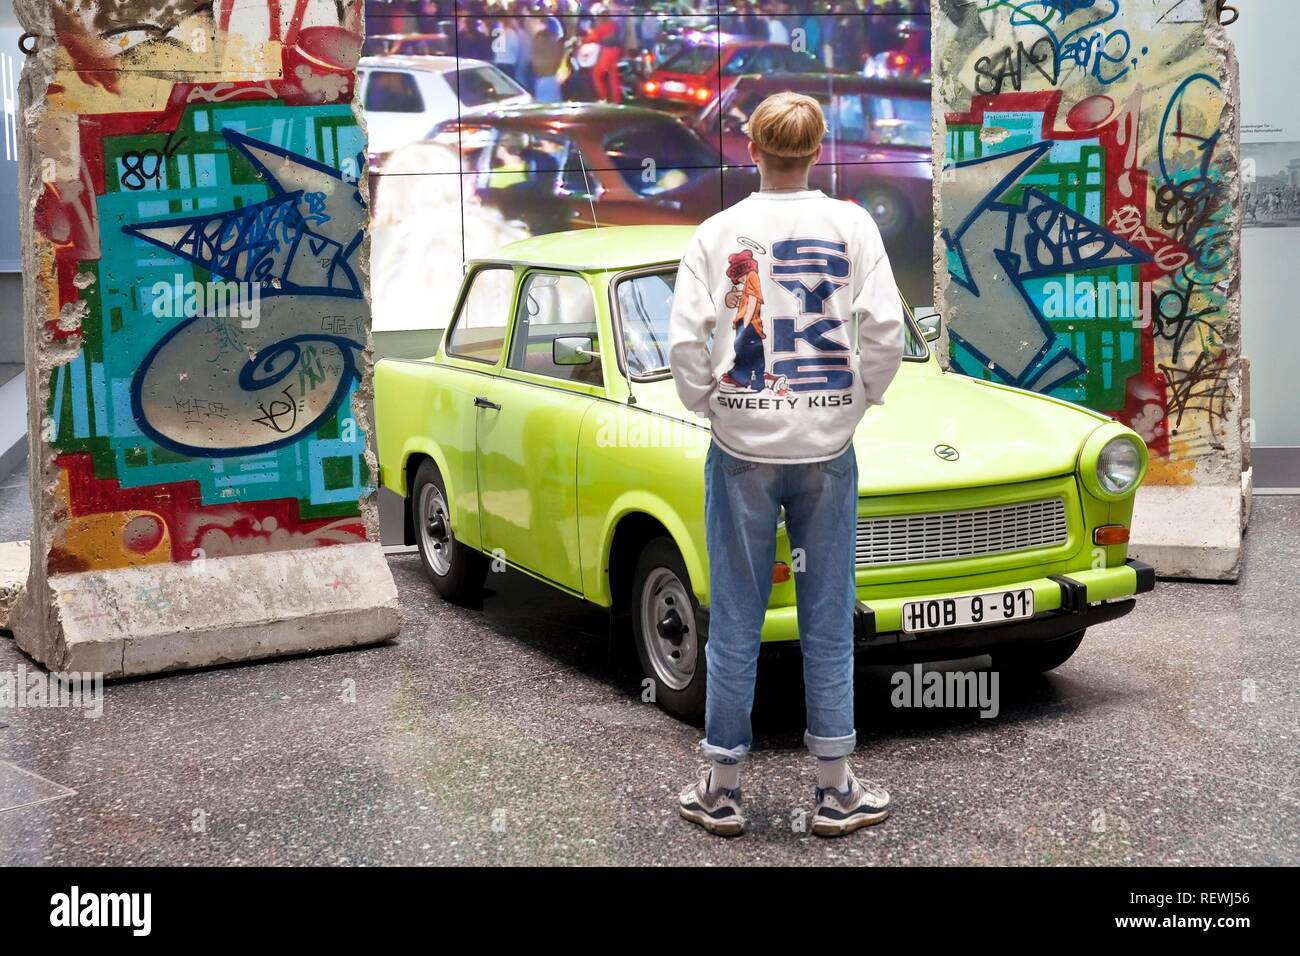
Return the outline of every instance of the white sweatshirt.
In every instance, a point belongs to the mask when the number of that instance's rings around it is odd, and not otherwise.
[[[788,463],[828,460],[845,451],[868,405],[880,404],[899,367],[904,347],[902,302],[877,228],[865,209],[814,190],[791,192],[757,192],[700,224],[680,264],[676,280],[669,335],[669,359],[678,394],[688,408],[711,421],[713,439],[730,455],[759,462]],[[852,335],[854,313],[859,315],[856,344]]]

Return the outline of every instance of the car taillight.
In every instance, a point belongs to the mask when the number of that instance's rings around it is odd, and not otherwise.
[[[657,95],[659,88],[659,84],[655,81],[646,81],[643,86],[643,89],[646,95],[652,96]]]
[[[895,55],[893,62],[896,67],[901,67],[906,66],[909,61],[908,56],[900,53]]]
[[[700,102],[707,102],[713,97],[713,91],[706,87],[701,87],[694,91],[695,98]]]
[[[1103,525],[1096,528],[1093,535],[1094,544],[1101,546],[1107,546],[1127,543],[1130,539],[1130,533],[1127,527],[1120,525]]]

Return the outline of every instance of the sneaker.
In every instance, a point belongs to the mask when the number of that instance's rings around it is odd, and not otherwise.
[[[743,833],[745,820],[741,810],[741,789],[712,791],[708,789],[710,771],[707,767],[702,770],[700,778],[682,791],[679,797],[679,810],[682,818],[699,825],[711,833],[722,836],[734,836]]]
[[[840,791],[833,788],[816,788],[817,807],[812,820],[812,832],[820,836],[840,836],[882,821],[890,815],[890,797],[887,791],[875,785],[861,783],[851,769],[848,770],[849,784],[847,791]]]
[[[787,395],[789,390],[788,385],[788,378],[784,375],[777,375],[770,373],[765,373],[764,378],[765,386],[779,397],[783,397]]]

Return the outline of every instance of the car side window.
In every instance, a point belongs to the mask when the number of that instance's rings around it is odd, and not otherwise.
[[[518,308],[518,317],[507,364],[509,368],[576,382],[599,385],[604,384],[598,345],[595,301],[587,281],[580,275],[537,272],[525,278]],[[566,352],[573,363],[560,364],[555,361],[557,351]],[[563,339],[563,349],[557,349],[554,343],[557,338]],[[575,347],[592,354],[574,354]],[[584,339],[591,343],[587,348]]]
[[[774,69],[795,72],[815,72],[820,68],[820,64],[816,57],[808,53],[791,49],[787,49],[782,52],[779,63],[774,63]]]
[[[760,48],[746,65],[746,72],[763,74],[776,72],[780,72],[785,66],[785,58],[782,54],[786,51],[770,48]]]
[[[407,73],[388,70],[375,70],[370,72],[365,94],[364,109],[368,111],[398,113],[422,113],[424,108],[423,102],[415,77]]]
[[[749,69],[757,69],[751,66],[751,61],[756,59],[754,51],[742,47],[728,60],[723,65],[722,73],[729,76],[737,75]]]
[[[504,267],[488,267],[479,270],[474,275],[448,337],[446,349],[447,354],[495,364],[501,356],[508,328],[510,306],[514,287],[514,271]]]

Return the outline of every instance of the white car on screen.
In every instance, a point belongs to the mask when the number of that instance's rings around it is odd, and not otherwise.
[[[449,56],[391,55],[360,58],[358,66],[361,101],[368,129],[369,151],[372,155],[384,155],[405,145],[422,140],[438,123],[483,110],[526,103],[532,100],[532,95],[500,69],[486,61]]]

